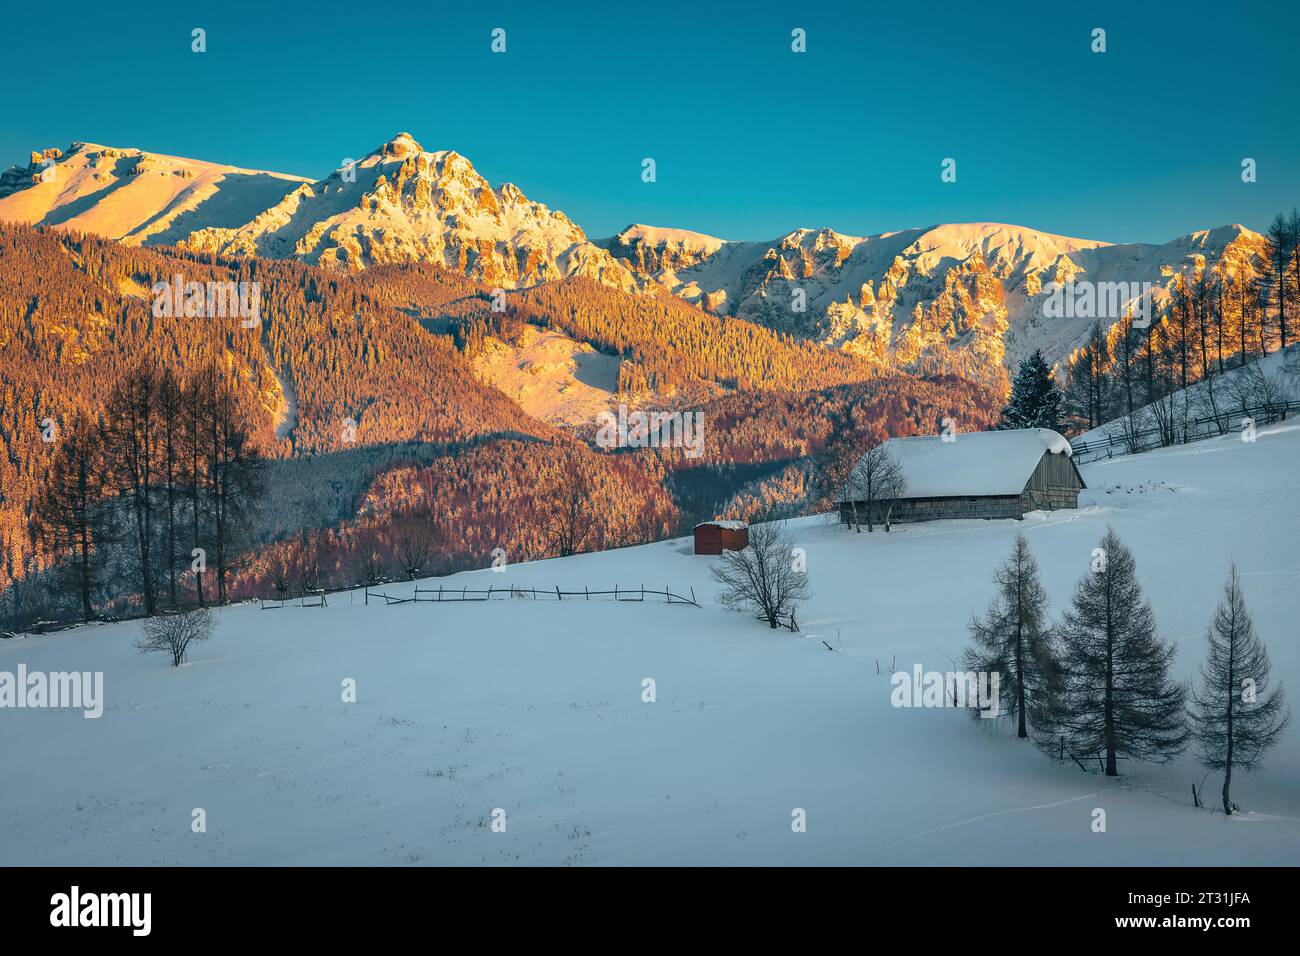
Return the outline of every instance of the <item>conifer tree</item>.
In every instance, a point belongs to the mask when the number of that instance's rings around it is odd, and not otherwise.
[[[1059,630],[1063,654],[1063,692],[1059,729],[1073,755],[1104,755],[1106,776],[1118,776],[1117,760],[1120,756],[1165,761],[1183,751],[1189,737],[1185,709],[1187,688],[1171,680],[1168,672],[1176,650],[1157,636],[1154,614],[1139,585],[1133,555],[1111,527],[1093,554],[1092,570],[1080,580]]]
[[[999,709],[1016,719],[1018,737],[1027,738],[1031,724],[1044,745],[1056,722],[1055,711],[1059,694],[1059,673],[1046,617],[1047,597],[1039,577],[1038,566],[1024,536],[1018,533],[1011,554],[994,573],[997,593],[983,619],[972,618],[969,626],[972,642],[962,658],[967,669],[990,674],[998,672],[1000,693]]]
[[[94,618],[93,593],[100,579],[98,570],[102,560],[95,553],[115,540],[110,512],[106,502],[112,490],[106,477],[104,449],[97,423],[79,416],[72,419],[54,454],[43,489],[34,506],[33,526],[46,547],[61,559],[68,559],[66,569],[80,597],[83,620]]]
[[[104,411],[108,470],[113,475],[133,527],[140,578],[140,590],[146,614],[151,615],[156,611],[153,496],[158,454],[157,371],[146,362],[140,362],[120,380],[108,397]]]
[[[1201,683],[1192,691],[1192,731],[1200,751],[1200,762],[1206,769],[1223,771],[1222,800],[1225,814],[1232,814],[1236,808],[1229,797],[1233,768],[1253,769],[1284,732],[1291,718],[1280,686],[1269,691],[1270,661],[1265,647],[1258,638],[1242,594],[1238,573],[1234,564],[1208,633],[1209,653],[1201,667]]]
[[[1022,360],[1013,383],[1009,403],[1003,410],[999,429],[1036,428],[1040,427],[1059,430],[1061,391],[1057,385],[1052,370],[1043,358],[1039,350],[1035,350],[1032,355]]]

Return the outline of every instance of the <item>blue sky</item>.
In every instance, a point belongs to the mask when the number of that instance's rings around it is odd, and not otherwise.
[[[763,240],[802,225],[865,234],[947,221],[1000,221],[1108,241],[1162,241],[1197,228],[1235,221],[1262,229],[1276,212],[1300,203],[1300,80],[1294,67],[1300,5],[1275,3],[833,3],[436,3],[138,3],[17,4],[7,10],[0,54],[10,86],[0,123],[0,165],[23,161],[33,148],[86,140],[318,177],[406,129],[428,149],[455,148],[492,182],[513,181],[530,197],[564,211],[595,238],[634,222],[690,228],[728,238]],[[207,29],[208,52],[190,52],[191,28]],[[941,183],[939,167],[946,156],[957,161],[957,182]],[[1092,28],[1107,29],[1107,53],[1090,52]],[[1242,157],[1258,161],[1258,182],[1241,182]],[[790,32],[806,29],[808,53],[791,53]],[[507,53],[490,52],[492,28],[506,29]],[[657,183],[640,181],[644,157],[656,159]]]

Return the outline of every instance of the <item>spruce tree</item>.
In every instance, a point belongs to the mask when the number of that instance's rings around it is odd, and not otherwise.
[[[1043,428],[1059,430],[1061,391],[1057,385],[1052,371],[1039,350],[1035,350],[1033,354],[1021,361],[1012,386],[1012,390],[1008,405],[1003,410],[998,429]]]
[[[1185,715],[1187,688],[1171,680],[1168,672],[1176,650],[1158,638],[1153,612],[1138,583],[1134,557],[1111,528],[1093,554],[1092,570],[1078,582],[1071,607],[1065,613],[1058,633],[1063,647],[1063,692],[1060,731],[1073,755],[1104,755],[1106,776],[1117,776],[1117,757],[1168,761],[1185,748],[1189,735]]]
[[[1031,724],[1037,740],[1044,744],[1054,725],[1059,675],[1046,618],[1047,598],[1039,577],[1038,566],[1023,535],[1018,533],[1010,556],[997,569],[994,576],[998,592],[983,619],[973,618],[969,625],[972,642],[963,656],[964,665],[971,671],[1000,674],[1000,709],[1016,720],[1018,737],[1027,738]]]
[[[1209,653],[1201,667],[1201,685],[1192,691],[1192,731],[1200,751],[1200,762],[1206,769],[1223,771],[1222,800],[1225,814],[1232,814],[1236,808],[1229,795],[1234,766],[1251,771],[1287,728],[1290,718],[1281,687],[1268,691],[1270,667],[1268,653],[1256,634],[1241,591],[1236,565],[1231,568],[1223,599],[1217,609],[1208,633]]]

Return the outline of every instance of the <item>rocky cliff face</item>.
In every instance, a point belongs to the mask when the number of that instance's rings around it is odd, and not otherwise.
[[[509,289],[580,275],[633,292],[640,283],[630,270],[592,242],[563,213],[530,200],[510,182],[495,188],[476,172],[469,160],[454,151],[426,152],[409,134],[403,133],[359,161],[336,171],[324,180],[303,185],[238,229],[198,229],[181,243],[186,249],[223,254],[294,258],[323,265],[354,269],[377,263],[431,261],[497,288]]]
[[[1209,267],[1251,272],[1261,267],[1264,242],[1259,235],[1241,226],[1227,226],[1186,235],[1163,245],[1116,245],[1053,235],[1019,227],[992,223],[943,225],[866,237],[845,236],[830,230],[797,230],[769,242],[681,242],[678,231],[635,225],[604,244],[630,267],[704,309],[745,319],[837,348],[907,366],[939,353],[960,353],[967,362],[1010,365],[1038,347],[1053,361],[1064,360],[1083,341],[1095,320],[1111,325],[1124,314],[1061,318],[1043,316],[1049,283],[1124,283],[1126,309],[1143,282],[1150,283],[1159,302],[1177,281]]]

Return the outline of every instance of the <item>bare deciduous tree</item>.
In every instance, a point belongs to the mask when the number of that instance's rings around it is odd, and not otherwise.
[[[189,612],[150,618],[143,623],[141,636],[135,646],[142,652],[165,652],[170,658],[172,666],[176,667],[185,661],[189,646],[195,642],[207,640],[211,637],[215,624],[211,611],[203,606]]]
[[[557,474],[550,486],[541,517],[549,539],[547,550],[561,557],[577,554],[584,548],[593,528],[592,514],[595,489],[591,476],[585,468],[578,452],[574,449],[567,449],[562,456]]]
[[[806,572],[796,557],[793,539],[782,525],[757,525],[749,530],[749,545],[741,551],[724,551],[719,564],[712,569],[713,576],[723,587],[718,598],[723,605],[754,610],[773,630],[784,625],[795,631],[794,614],[796,604],[811,595]]]
[[[270,582],[275,592],[277,599],[283,601],[288,598],[292,584],[292,573],[287,559],[281,557],[275,561],[271,568],[270,575]]]
[[[355,561],[355,572],[361,583],[367,587],[375,586],[389,581],[387,564],[377,547],[363,547],[357,554]]]
[[[409,580],[416,580],[427,568],[433,551],[433,540],[427,515],[417,514],[409,518],[401,524],[394,536],[394,543],[397,560],[403,572]]]
[[[874,524],[877,519],[884,521],[885,530],[889,532],[893,503],[906,491],[906,483],[901,467],[890,452],[886,444],[880,443],[867,450],[849,476],[845,484],[844,496],[850,507],[856,531],[861,532],[861,521],[864,511],[869,533],[874,531]]]

